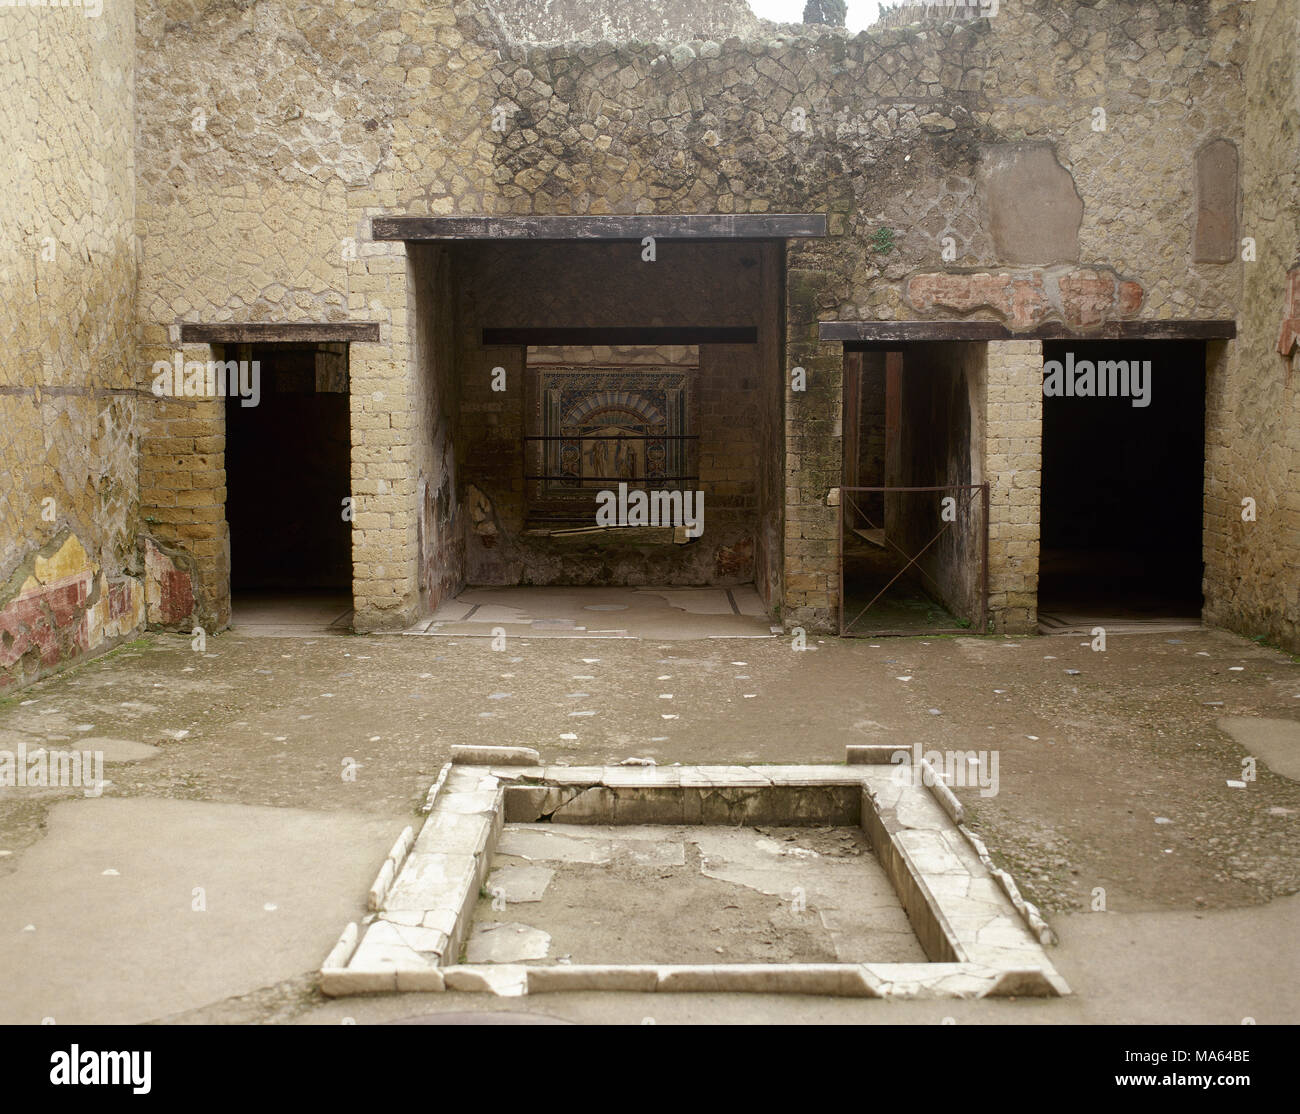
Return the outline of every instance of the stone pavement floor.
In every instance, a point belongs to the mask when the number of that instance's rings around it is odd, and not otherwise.
[[[1300,664],[1286,655],[1221,631],[1113,636],[1102,654],[1077,637],[925,638],[871,642],[810,639],[807,652],[792,652],[790,639],[546,639],[512,635],[500,651],[482,637],[212,635],[201,652],[186,637],[155,635],[0,701],[0,752],[87,749],[104,755],[102,794],[32,785],[0,787],[0,1022],[206,1021],[324,1023],[405,1020],[433,1013],[496,1014],[577,1021],[894,1022],[1293,1022],[1300,1020],[1300,783]],[[973,826],[1062,937],[1050,956],[1075,993],[1069,1000],[898,1003],[766,996],[567,994],[509,1000],[455,993],[327,1000],[314,989],[314,973],[345,922],[362,917],[367,886],[399,831],[410,823],[454,743],[533,745],[553,764],[608,764],[636,755],[662,763],[842,763],[845,744],[872,743],[997,754],[997,794],[957,787]]]

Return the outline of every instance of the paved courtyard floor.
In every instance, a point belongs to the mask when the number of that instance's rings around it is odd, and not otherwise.
[[[76,749],[103,753],[108,784],[97,797],[76,788],[0,786],[0,1022],[266,1021],[326,1024],[476,1014],[576,1021],[936,1023],[1075,1022],[1300,1022],[1300,664],[1284,654],[1223,632],[1202,630],[1114,635],[1100,653],[1079,636],[810,641],[802,653],[785,637],[656,637],[662,616],[634,634],[603,640],[509,624],[503,648],[471,619],[440,637],[231,631],[194,650],[189,637],[155,635],[0,701],[0,752]],[[848,743],[996,754],[996,794],[958,786],[972,826],[1061,936],[1050,958],[1075,992],[1070,999],[906,1002],[741,995],[573,993],[509,1000],[459,993],[326,1000],[313,977],[344,923],[364,915],[366,889],[396,836],[410,823],[455,743],[531,745],[551,764],[615,764],[631,756],[675,763],[841,763]],[[729,606],[722,619],[755,623]]]

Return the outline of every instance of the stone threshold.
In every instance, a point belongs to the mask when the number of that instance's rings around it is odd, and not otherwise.
[[[329,996],[393,992],[477,991],[507,996],[571,990],[786,993],[873,998],[976,998],[1006,996],[1061,996],[1071,993],[1043,950],[1055,938],[1036,908],[1021,896],[1012,876],[994,866],[982,841],[965,825],[962,805],[925,758],[913,769],[902,747],[849,746],[845,766],[684,766],[546,767],[535,750],[519,747],[453,747],[453,757],[429,791],[423,810],[427,815],[418,837],[407,827],[388,854],[368,895],[371,912],[363,927],[349,923],[320,970],[320,989]],[[504,824],[549,821],[583,824],[861,825],[930,962],[845,964],[587,965],[457,964]]]

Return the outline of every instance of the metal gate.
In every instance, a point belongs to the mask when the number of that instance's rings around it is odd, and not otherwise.
[[[928,634],[985,633],[988,622],[988,544],[989,488],[988,484],[921,487],[889,486],[842,488],[839,519],[840,635],[846,637],[877,637]]]

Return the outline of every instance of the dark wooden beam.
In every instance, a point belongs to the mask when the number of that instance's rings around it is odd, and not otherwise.
[[[819,339],[824,342],[841,342],[850,347],[878,347],[902,343],[947,341],[1032,340],[1207,340],[1236,339],[1237,327],[1234,320],[1210,320],[1169,319],[1115,321],[1091,330],[1073,330],[1061,323],[1047,323],[1029,330],[1013,331],[1001,322],[981,320],[913,321],[842,321],[820,322]]]
[[[496,240],[542,241],[641,241],[645,236],[669,240],[764,240],[826,237],[828,217],[824,214],[686,214],[674,215],[521,216],[517,217],[431,217],[409,216],[377,217],[372,220],[372,238],[377,241],[473,241]]]
[[[756,344],[758,339],[756,327],[554,327],[484,328],[481,342],[486,346],[637,346],[724,344]]]
[[[380,338],[379,323],[293,323],[279,324],[257,323],[181,323],[181,343],[313,343],[338,342],[378,342]]]

